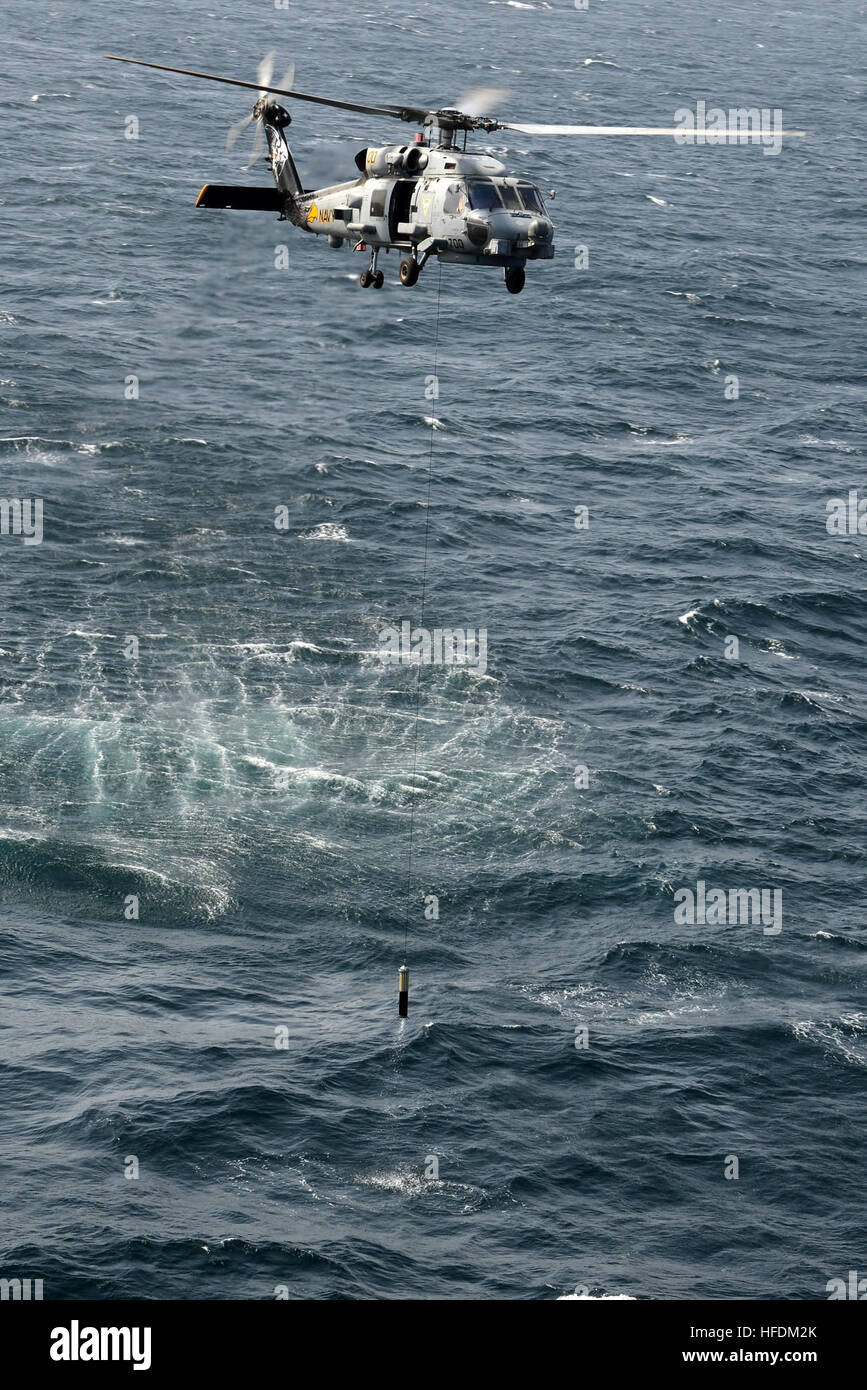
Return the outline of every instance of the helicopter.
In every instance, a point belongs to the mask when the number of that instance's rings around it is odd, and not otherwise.
[[[293,88],[294,68],[278,87],[271,85],[274,53],[260,62],[256,83],[117,55],[104,55],[111,60],[258,91],[252,113],[231,127],[227,149],[246,126],[257,123],[256,144],[248,170],[266,140],[275,189],[205,183],[198,197],[196,207],[269,211],[309,233],[326,237],[330,246],[369,252],[369,265],[359,276],[360,287],[382,289],[385,277],[378,264],[381,251],[400,251],[399,281],[412,287],[432,255],[442,263],[503,268],[506,289],[513,295],[524,290],[527,263],[554,258],[554,225],[539,187],[528,179],[514,176],[494,156],[466,151],[469,132],[511,131],[529,135],[683,136],[683,127],[624,127],[501,122],[484,111],[511,94],[486,87],[468,94],[462,107],[433,110],[418,105],[371,105],[305,93]],[[292,115],[274,96],[405,122],[417,127],[411,142],[362,148],[354,158],[359,177],[312,191],[304,188],[285,135]]]

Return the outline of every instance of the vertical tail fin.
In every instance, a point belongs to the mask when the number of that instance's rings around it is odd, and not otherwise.
[[[270,153],[272,170],[277,188],[294,201],[302,194],[304,190],[284,133],[285,128],[291,123],[291,115],[281,106],[272,102],[266,102],[261,117]]]

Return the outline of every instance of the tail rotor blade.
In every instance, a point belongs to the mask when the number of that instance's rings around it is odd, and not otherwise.
[[[231,150],[234,146],[239,138],[255,119],[252,114],[248,114],[230,127],[226,139],[226,147],[227,151]]]
[[[260,90],[266,89],[270,86],[273,74],[276,51],[272,50],[265,56],[259,64],[257,70],[257,80]]]
[[[265,143],[261,121],[256,123],[256,131],[253,144],[248,162],[244,167],[245,171],[251,169],[264,152],[265,147]]]

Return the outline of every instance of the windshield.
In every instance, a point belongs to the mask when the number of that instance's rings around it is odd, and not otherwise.
[[[539,190],[534,186],[527,184],[519,184],[518,189],[525,207],[529,211],[539,213],[545,216],[545,208]]]
[[[505,207],[510,210],[521,210],[523,206],[516,188],[509,184],[499,184],[498,190]]]
[[[499,196],[495,185],[488,181],[471,181],[469,185],[470,206],[475,210],[483,211],[496,209],[501,206]]]

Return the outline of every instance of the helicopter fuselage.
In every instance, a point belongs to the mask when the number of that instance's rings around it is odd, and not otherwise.
[[[432,253],[445,262],[506,267],[523,265],[527,261],[554,257],[553,228],[538,189],[527,181],[508,176],[506,167],[492,156],[463,153],[451,148],[428,149],[417,145],[363,150],[365,172],[360,179],[302,194],[292,220],[309,232],[327,236],[332,247],[360,243],[379,250],[393,248],[420,256]],[[424,167],[418,171],[413,165],[421,154]]]
[[[502,267],[509,292],[519,293],[523,286],[525,263],[554,257],[554,228],[537,185],[509,174],[505,165],[491,156],[457,149],[451,132],[441,132],[441,143],[432,146],[422,134],[409,144],[366,148],[355,155],[359,178],[314,190],[304,189],[284,134],[292,119],[284,107],[263,97],[253,111],[264,127],[277,192],[206,185],[199,197],[199,206],[271,208],[306,232],[326,237],[335,250],[347,246],[370,253],[369,267],[359,276],[361,285],[382,288],[383,274],[376,268],[380,251],[401,251],[400,280],[412,286],[431,255],[449,263]]]

